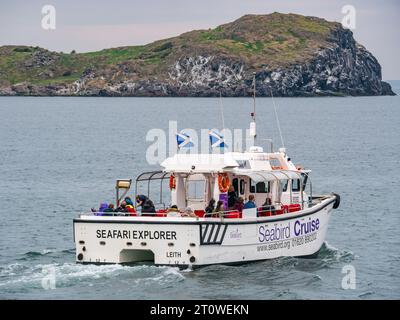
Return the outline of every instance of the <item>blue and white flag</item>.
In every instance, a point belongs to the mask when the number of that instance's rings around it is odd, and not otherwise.
[[[224,140],[224,137],[220,134],[214,130],[210,130],[212,131],[209,131],[210,143],[212,148],[223,148],[227,147],[227,146]]]
[[[176,133],[177,142],[178,148],[182,148],[186,147],[189,148],[194,146],[194,145],[191,141],[190,136],[182,132],[183,133]]]

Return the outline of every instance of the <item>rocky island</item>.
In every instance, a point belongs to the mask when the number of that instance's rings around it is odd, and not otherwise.
[[[394,95],[389,84],[382,81],[381,67],[376,58],[364,47],[355,41],[351,31],[342,27],[340,23],[330,22],[323,19],[292,14],[273,13],[268,15],[246,15],[233,22],[222,25],[214,29],[190,31],[179,36],[154,42],[146,45],[121,47],[86,53],[57,53],[39,47],[17,46],[0,46],[0,95],[40,96],[180,96],[201,97],[218,96],[241,97],[251,95],[253,74],[256,74],[257,96],[327,96]]]

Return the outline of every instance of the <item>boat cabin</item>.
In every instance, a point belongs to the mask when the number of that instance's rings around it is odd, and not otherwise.
[[[136,180],[135,194],[144,194],[151,198],[150,191],[152,182],[160,182],[159,193],[152,200],[158,205],[158,213],[164,213],[168,205],[175,205],[181,210],[189,207],[200,217],[206,216],[204,211],[211,199],[224,202],[224,216],[242,217],[242,213],[235,212],[232,207],[228,207],[228,191],[233,189],[238,197],[242,197],[246,203],[250,195],[254,196],[257,209],[257,216],[280,214],[297,211],[309,206],[312,194],[311,182],[309,178],[310,171],[295,166],[287,156],[283,149],[278,152],[264,153],[262,147],[253,147],[247,152],[232,152],[221,154],[176,154],[172,157],[166,159],[161,165],[164,169],[160,171],[148,172],[140,174]],[[147,192],[139,189],[139,183],[147,183]],[[169,190],[165,190],[164,180],[168,181]],[[164,199],[168,192],[170,196],[168,203]],[[264,206],[268,198],[270,209]],[[309,193],[305,193],[308,185]]]

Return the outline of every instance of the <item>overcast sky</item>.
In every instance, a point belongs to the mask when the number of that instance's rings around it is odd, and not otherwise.
[[[394,0],[323,0],[203,0],[199,1],[181,0],[110,0],[106,1],[94,0],[44,0],[0,0],[0,45],[12,44],[40,46],[51,50],[69,52],[74,49],[79,52],[94,51],[115,46],[144,44],[159,39],[177,35],[190,30],[211,28],[234,20],[245,14],[265,14],[273,12],[294,13],[321,17],[331,21],[343,21],[342,6],[353,5],[356,10],[356,28],[353,32],[356,40],[374,54],[382,65],[384,79],[400,79],[400,44],[399,40],[400,20],[400,0]],[[41,12],[42,7],[48,3],[56,8],[56,30],[43,30],[41,22],[43,16]]]

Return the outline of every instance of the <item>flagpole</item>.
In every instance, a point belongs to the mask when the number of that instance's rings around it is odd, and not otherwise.
[[[222,131],[225,127],[224,118],[223,106],[222,102],[222,98],[221,91],[220,92],[220,109],[222,121]]]

